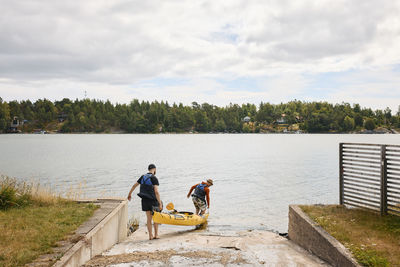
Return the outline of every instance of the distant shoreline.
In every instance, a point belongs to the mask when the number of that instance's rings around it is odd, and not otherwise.
[[[356,104],[350,105],[349,103],[333,104],[325,102],[304,102],[296,100],[285,103],[273,104],[262,102],[258,105],[252,104],[233,104],[223,107],[212,105],[207,103],[199,104],[194,101],[191,105],[175,104],[155,101],[151,102],[133,99],[130,104],[112,104],[109,100],[105,102],[87,99],[73,101],[67,98],[53,102],[46,99],[38,100],[33,103],[29,100],[4,102],[0,99],[0,132],[5,133],[119,133],[242,133],[343,133],[400,133],[400,112],[394,113],[388,108],[384,110],[373,110],[369,108],[363,108]]]
[[[222,135],[229,134],[227,135],[238,134],[248,134],[255,135],[253,134],[270,135],[313,135],[317,134],[330,135],[344,134],[363,135],[371,135],[394,134],[400,134],[400,132],[393,130],[396,132],[323,132],[309,133],[305,132],[301,133],[294,133],[272,132],[246,133],[239,133],[241,132],[233,133],[228,133],[216,132],[210,133],[196,132],[190,133],[192,132],[176,132],[154,133],[139,133],[117,132],[70,132],[66,133],[60,132],[33,133],[32,132],[10,133],[0,133],[0,135],[75,135],[73,134],[80,135],[88,134],[103,135],[115,135],[119,134],[126,135],[200,135]]]

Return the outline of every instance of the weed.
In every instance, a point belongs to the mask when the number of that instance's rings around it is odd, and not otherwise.
[[[139,221],[136,217],[132,217],[128,222],[128,235],[129,235],[136,231],[139,227]]]
[[[0,176],[0,209],[5,210],[12,207],[20,207],[28,205],[32,199],[32,186],[24,182],[18,182],[15,178],[11,178],[6,176]]]
[[[77,200],[85,197],[85,195],[86,181],[84,180],[78,184],[74,186],[70,186],[68,190],[66,191],[65,195],[67,199]]]
[[[350,208],[338,205],[326,205],[324,206],[301,206],[302,210],[307,213],[310,217],[329,233],[349,249],[359,263],[365,266],[400,266],[400,217],[392,215],[382,216],[376,213],[365,210]]]
[[[390,264],[386,258],[381,255],[376,250],[370,249],[366,249],[365,247],[361,247],[354,245],[353,245],[348,248],[351,250],[358,262],[364,266],[380,266],[384,267],[386,266],[390,266]]]

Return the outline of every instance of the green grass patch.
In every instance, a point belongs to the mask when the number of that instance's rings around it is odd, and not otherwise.
[[[51,253],[53,248],[57,246],[57,242],[65,239],[68,235],[73,233],[81,224],[89,218],[98,207],[92,204],[82,204],[69,200],[61,198],[45,188],[41,187],[37,184],[22,182],[18,181],[14,178],[0,176],[0,267],[9,267],[22,266],[33,261],[39,256],[43,254]]]
[[[0,211],[0,266],[23,266],[36,258],[42,254],[51,253],[52,248],[56,246],[56,242],[64,239],[69,234],[75,230],[86,220],[91,216],[97,207],[92,204],[80,204],[70,201],[61,201],[55,204],[41,205],[32,205],[19,208],[13,208],[6,211]]]
[[[400,266],[400,217],[391,215],[381,216],[376,213],[360,209],[351,209],[338,205],[325,205],[323,206],[300,206],[302,210],[330,234],[350,250],[356,260],[363,266]]]

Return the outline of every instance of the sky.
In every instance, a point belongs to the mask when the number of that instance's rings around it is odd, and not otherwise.
[[[110,100],[115,103],[128,103],[133,99],[190,103],[194,101],[222,106],[232,103],[279,103],[294,100],[358,103],[362,106],[383,109],[388,107],[397,112],[400,101],[400,1],[386,0],[330,0],[295,0],[259,1],[245,0],[214,1],[209,0],[189,1],[182,0],[154,1],[96,0],[74,1],[44,0],[0,0],[0,97],[5,101],[46,98],[52,100],[83,98]]]

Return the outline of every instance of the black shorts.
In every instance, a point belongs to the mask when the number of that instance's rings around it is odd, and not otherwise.
[[[158,201],[157,200],[153,200],[144,198],[142,198],[142,211],[153,211],[153,207],[158,207],[159,205]]]

